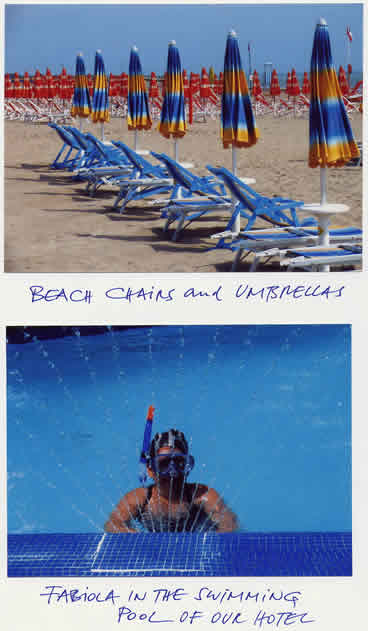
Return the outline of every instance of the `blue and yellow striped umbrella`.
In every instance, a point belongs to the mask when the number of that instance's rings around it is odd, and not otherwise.
[[[163,103],[161,111],[161,117],[158,129],[163,136],[167,138],[180,138],[184,136],[186,132],[184,89],[180,57],[178,49],[174,40],[169,43],[167,65],[167,84]]]
[[[138,53],[138,49],[134,46],[131,51],[129,66],[128,91],[128,108],[127,121],[129,130],[147,130],[151,128],[152,124],[149,109],[149,104],[145,81]]]
[[[231,31],[228,36],[226,46],[224,63],[223,86],[221,120],[221,136],[224,148],[231,146],[236,147],[249,147],[255,144],[259,137],[259,133],[253,112],[246,78],[242,66],[237,37],[235,32]]]
[[[322,17],[316,27],[311,60],[310,82],[311,86],[309,128],[310,143],[309,150],[309,166],[313,168],[318,167],[335,167],[342,166],[352,159],[359,156],[359,150],[354,138],[343,100],[331,53],[331,48],[328,28],[325,21]]]
[[[78,53],[76,61],[75,86],[72,103],[71,112],[71,117],[88,118],[91,112],[91,102],[85,69],[85,66],[82,53]]]
[[[92,107],[91,118],[94,123],[99,122],[104,123],[110,120],[108,93],[108,84],[103,58],[100,50],[97,50],[95,57],[94,80],[94,87]]]

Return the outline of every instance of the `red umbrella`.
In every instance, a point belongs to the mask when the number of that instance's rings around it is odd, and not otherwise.
[[[299,96],[301,91],[300,88],[299,81],[298,81],[295,69],[293,67],[291,74],[291,90],[290,94],[294,97]]]
[[[110,72],[109,79],[109,83],[108,81],[109,89],[109,96],[112,97],[116,96],[118,95],[118,91],[116,85],[116,81],[114,75],[111,73]]]
[[[341,92],[343,96],[345,96],[350,93],[349,92],[349,87],[346,75],[344,68],[340,65],[338,75],[338,80],[340,87]]]
[[[223,91],[223,72],[221,72],[220,71],[219,76],[215,83],[215,91],[217,95],[221,96]]]
[[[56,87],[53,76],[52,75],[49,69],[48,70],[47,68],[48,72],[46,75],[47,94],[47,98],[51,99],[55,97],[56,95]]]
[[[59,97],[63,100],[68,100],[69,96],[68,86],[67,73],[65,68],[63,66],[59,79]]]
[[[255,69],[253,73],[252,93],[253,96],[256,97],[262,93],[262,89],[258,73]]]
[[[41,76],[39,70],[37,69],[33,78],[32,95],[35,98],[40,99],[41,97],[41,85],[42,81],[41,80]]]
[[[123,72],[121,75],[121,88],[120,93],[123,98],[127,99],[128,97],[128,81],[129,79],[128,74]]]
[[[149,89],[148,95],[150,99],[157,98],[160,96],[159,92],[159,88],[156,75],[154,72],[151,72],[150,78]]]
[[[26,71],[24,75],[23,88],[23,94],[24,98],[31,98],[32,94],[32,91],[30,79],[28,72]]]
[[[72,99],[74,93],[75,79],[74,75],[68,75],[68,98],[71,99]]]
[[[302,92],[303,95],[308,96],[310,93],[310,84],[308,74],[305,70],[303,77]]]
[[[18,99],[23,97],[23,89],[20,81],[19,76],[17,72],[15,72],[14,75],[14,83],[13,81],[14,89],[14,97]]]
[[[167,72],[165,71],[162,82],[161,90],[162,92],[162,96],[164,97],[166,92],[167,80],[168,80],[167,76]]]
[[[291,74],[289,71],[287,77],[286,92],[288,95],[289,96],[291,95],[292,83]]]
[[[202,68],[201,74],[200,91],[200,97],[203,99],[208,99],[210,95],[210,87],[209,78],[207,72],[205,68]]]
[[[89,93],[92,94],[93,92],[93,78],[90,72],[87,76],[87,82]]]
[[[8,73],[5,76],[5,98],[13,98],[14,96],[14,89],[13,84]]]
[[[281,90],[277,73],[276,69],[273,69],[271,77],[270,90],[270,95],[274,97],[279,96],[281,92]]]
[[[348,72],[348,80],[349,90],[350,88],[350,80],[352,72],[352,65],[349,63],[347,68]]]
[[[187,72],[184,68],[182,72],[183,80],[184,98],[188,99],[190,94],[190,90],[189,81],[188,77]]]

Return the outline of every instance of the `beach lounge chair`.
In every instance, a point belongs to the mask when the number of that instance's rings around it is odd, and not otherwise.
[[[240,233],[231,233],[228,231],[214,235],[210,238],[226,240],[230,238],[229,245],[222,245],[235,253],[235,257],[232,265],[232,271],[236,271],[238,265],[242,258],[247,258],[251,253],[255,256],[249,269],[250,272],[255,272],[261,261],[266,262],[276,257],[280,260],[284,252],[294,247],[298,247],[317,246],[319,235],[317,227],[303,228],[298,228],[288,227],[286,228],[281,228],[261,230],[245,230]],[[362,232],[360,229],[351,227],[343,228],[338,227],[330,229],[330,242],[336,246],[343,243],[358,244],[362,241]]]
[[[73,169],[77,163],[79,158],[83,155],[83,149],[72,133],[56,123],[51,122],[47,124],[53,129],[54,129],[61,139],[63,144],[56,157],[50,165],[50,168],[59,169]]]
[[[274,226],[283,227],[291,226],[302,227],[316,225],[316,219],[312,217],[300,220],[297,214],[297,209],[303,206],[304,202],[276,196],[271,198],[258,193],[248,185],[225,168],[217,168],[207,165],[208,170],[212,173],[219,179],[221,179],[233,198],[238,202],[237,208],[242,218],[246,219],[247,222],[244,229],[248,230],[252,228],[257,219],[260,218]],[[220,243],[217,247],[221,247]]]
[[[297,268],[306,271],[317,271],[322,266],[330,266],[341,267],[361,265],[362,261],[362,246],[358,244],[340,244],[339,246],[323,248],[319,246],[307,248],[294,248],[283,252],[281,256],[280,265],[288,268],[287,271],[292,270]]]
[[[206,214],[215,211],[233,211],[233,202],[226,194],[225,189],[220,179],[209,176],[200,177],[194,174],[166,155],[150,152],[153,156],[163,163],[174,180],[176,184],[170,199],[162,213],[162,217],[166,220],[163,230],[166,232],[171,224],[176,223],[176,225],[172,240],[176,241],[182,232],[190,223]]]
[[[122,213],[129,201],[143,199],[149,197],[156,196],[163,193],[175,193],[178,187],[168,173],[167,170],[160,165],[154,165],[140,155],[125,144],[119,141],[113,141],[114,145],[124,152],[125,156],[132,166],[133,170],[129,176],[123,177],[118,180],[119,190],[114,205],[114,209],[120,207],[120,212]]]

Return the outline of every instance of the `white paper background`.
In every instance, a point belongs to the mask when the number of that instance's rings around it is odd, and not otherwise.
[[[5,631],[108,630],[124,626],[117,624],[118,607],[123,605],[131,589],[150,592],[154,589],[182,587],[193,595],[202,585],[219,590],[263,592],[267,590],[302,591],[302,597],[295,611],[305,612],[316,621],[306,628],[318,631],[346,631],[350,629],[364,629],[366,625],[366,589],[368,585],[367,514],[367,405],[366,400],[368,343],[368,292],[367,271],[362,273],[326,274],[180,275],[74,275],[0,275],[0,302],[1,462],[0,507],[1,512],[0,583],[0,626]],[[49,578],[6,579],[6,406],[5,326],[9,325],[157,324],[346,323],[352,323],[353,409],[353,578],[208,578],[161,578],[61,579]],[[248,284],[258,289],[272,285],[329,285],[333,288],[345,287],[341,297],[272,300],[265,302],[258,299],[244,300],[234,298],[234,291],[239,284]],[[47,600],[38,596],[51,584],[106,594],[113,588],[120,598],[116,607],[106,603],[47,605]],[[231,626],[231,621],[226,625],[209,623],[210,615],[220,609],[215,603],[195,601],[188,597],[182,602],[152,605],[152,600],[146,600],[135,607],[138,612],[150,612],[155,609],[166,618],[178,618],[180,611],[197,609],[205,612],[205,617],[189,626],[201,629]],[[175,289],[176,300],[170,303],[107,301],[104,292],[113,287],[129,287]],[[48,288],[64,288],[68,293],[76,289],[91,289],[94,297],[91,304],[59,301],[30,303],[30,285],[41,285]],[[251,619],[262,606],[270,613],[285,610],[265,603],[259,607],[254,604],[238,606],[236,601],[231,606],[224,602],[220,611],[242,611]],[[210,297],[193,300],[183,300],[184,289],[194,286],[197,290],[215,291],[219,285],[223,286],[221,303]],[[129,629],[152,627],[150,622],[124,622]],[[265,624],[261,628],[281,628],[285,625]],[[174,625],[185,628],[191,624],[187,621]],[[241,628],[259,629],[247,622]],[[305,625],[296,624],[287,625],[294,629]]]

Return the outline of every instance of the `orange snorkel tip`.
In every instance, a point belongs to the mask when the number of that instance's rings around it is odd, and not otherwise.
[[[148,409],[147,418],[147,420],[152,421],[153,421],[153,418],[155,409],[151,404]]]

